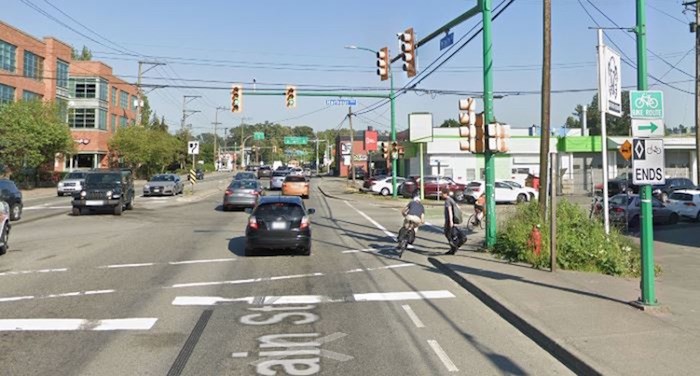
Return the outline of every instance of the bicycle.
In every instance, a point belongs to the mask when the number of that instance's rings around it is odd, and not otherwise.
[[[589,213],[589,219],[593,219],[595,217],[593,216],[598,217],[602,214],[603,210],[603,200],[602,196],[594,196],[593,201],[592,201]]]
[[[480,219],[477,213],[473,213],[468,219],[467,224],[467,230],[472,233],[475,228],[479,228],[483,230],[485,227],[486,218]]]
[[[407,249],[408,245],[413,243],[415,239],[415,230],[419,225],[411,221],[404,221],[404,223],[400,229],[398,233],[397,239],[398,243],[397,249],[399,250],[399,258],[402,256],[403,252]]]
[[[659,105],[659,104],[656,98],[654,98],[649,95],[642,95],[635,100],[635,106],[638,107],[642,107],[646,106],[652,109],[656,109]]]

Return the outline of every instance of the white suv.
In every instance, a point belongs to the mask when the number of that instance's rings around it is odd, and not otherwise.
[[[525,189],[512,186],[502,181],[495,181],[495,199],[496,203],[519,203],[527,201],[530,199],[530,195]],[[464,193],[468,203],[473,203],[481,194],[485,192],[485,181],[472,181],[467,186],[467,188]]]
[[[700,190],[679,190],[672,193],[669,197],[669,202],[667,207],[682,217],[693,219],[696,221],[700,222]]]

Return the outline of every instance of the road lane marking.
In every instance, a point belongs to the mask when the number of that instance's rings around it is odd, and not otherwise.
[[[75,319],[57,319],[0,319],[0,331],[101,331],[124,330],[150,330],[157,321],[157,318],[135,318],[115,319],[97,320]]]
[[[379,267],[369,268],[361,268],[349,270],[344,273],[347,273],[368,272],[373,271],[390,269],[408,267],[417,266],[414,264],[407,263],[405,264],[396,264]]]
[[[381,251],[379,249],[373,248],[367,248],[365,249],[355,249],[343,251],[341,253],[345,254],[350,253],[371,252],[369,253]]]
[[[446,290],[428,291],[391,292],[383,293],[367,293],[353,294],[348,296],[336,298],[322,295],[298,295],[276,296],[255,296],[236,298],[228,298],[216,296],[179,296],[175,297],[171,304],[177,306],[209,306],[224,303],[231,303],[242,302],[250,304],[263,305],[308,304],[331,303],[360,302],[403,301],[453,298],[456,296]]]
[[[248,352],[233,352],[231,355],[232,358],[244,358],[248,356]]]
[[[417,328],[424,328],[425,326],[412,309],[409,305],[402,305],[402,307],[411,320]]]
[[[224,262],[235,261],[237,258],[222,258],[218,259],[201,259],[195,260],[173,261],[167,262],[168,265],[181,265],[196,264],[207,263]],[[150,263],[141,263],[123,264],[119,264],[105,265],[96,267],[102,269],[110,269],[129,268],[136,267],[153,266],[166,264],[167,263],[152,262]]]
[[[0,273],[0,276],[21,275],[29,274],[42,273],[63,272],[68,270],[68,268],[58,268],[54,269],[48,269],[34,270],[16,271],[12,271],[4,272]]]
[[[382,231],[388,236],[395,240],[396,242],[396,234],[393,233],[389,231],[383,226],[363,212],[356,208],[351,204],[347,201],[344,201],[346,205],[347,205],[358,213],[366,219],[376,227]]]
[[[116,264],[103,266],[99,266],[98,268],[102,269],[106,269],[127,268],[136,267],[153,266],[157,264],[155,263],[136,263],[132,264]]]
[[[219,259],[206,259],[194,260],[178,261],[170,262],[167,264],[174,265],[191,264],[204,263],[225,262],[234,261],[237,259],[235,258],[221,258]]]
[[[24,300],[39,299],[47,299],[65,297],[85,296],[92,295],[96,295],[112,293],[117,290],[109,289],[111,290],[100,290],[69,292],[67,293],[51,294],[40,296],[24,296],[10,297],[0,298],[0,303],[5,302],[11,302]]]
[[[270,277],[265,277],[246,279],[237,280],[221,281],[207,282],[189,283],[185,283],[175,284],[171,286],[172,288],[195,287],[209,286],[222,285],[227,285],[244,284],[261,282],[270,281],[291,279],[311,277],[322,276],[325,274],[323,273],[312,273],[308,274],[290,275]]]
[[[428,340],[427,342],[445,366],[449,372],[458,372],[459,370],[449,357],[436,340]]]
[[[18,297],[14,297],[0,298],[0,302],[10,302],[24,300],[28,300],[33,299],[36,297],[34,296],[16,296]]]
[[[21,210],[33,210],[52,209],[56,209],[54,210],[62,209],[62,210],[66,209],[70,209],[73,207],[71,206],[32,206],[30,207],[25,207]]]

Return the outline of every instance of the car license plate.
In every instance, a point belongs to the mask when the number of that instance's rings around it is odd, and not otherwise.
[[[159,192],[161,190],[157,189],[152,190],[155,192]]]
[[[98,200],[87,200],[86,202],[86,206],[99,206],[103,205],[103,202]]]
[[[273,222],[271,226],[272,229],[275,230],[281,230],[286,229],[286,222],[281,222],[277,221],[279,222]]]

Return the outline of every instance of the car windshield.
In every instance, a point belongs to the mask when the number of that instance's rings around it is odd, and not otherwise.
[[[91,174],[86,174],[86,185],[105,186],[112,186],[116,184],[120,184],[121,180],[121,173],[95,173]]]
[[[278,171],[276,171],[273,173],[273,177],[282,177],[286,176],[286,173]]]
[[[255,209],[254,216],[262,218],[276,218],[280,217],[288,219],[297,219],[304,216],[304,211],[302,207],[296,204],[288,203],[269,203],[260,205]]]
[[[306,182],[306,179],[302,176],[288,176],[285,178],[285,182]]]
[[[170,175],[155,175],[157,176],[153,176],[150,181],[154,181],[152,182],[158,181],[162,182],[163,181],[173,181],[175,180],[174,176]]]
[[[256,189],[257,187],[257,182],[253,180],[240,180],[232,182],[229,186],[229,188],[234,189]]]
[[[255,175],[251,173],[239,173],[235,175],[235,180],[236,180],[255,179]]]
[[[66,177],[66,179],[84,179],[86,174],[87,173],[81,172],[71,172],[73,173],[69,173]]]

